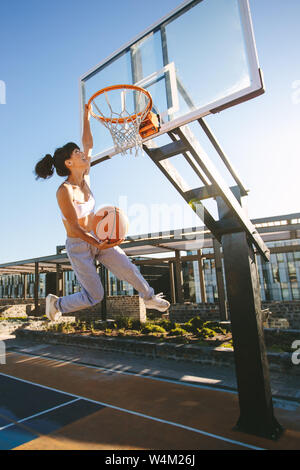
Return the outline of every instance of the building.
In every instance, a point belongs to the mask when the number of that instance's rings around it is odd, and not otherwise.
[[[152,234],[145,234],[127,238],[121,246],[138,266],[144,276],[157,292],[164,292],[167,299],[174,303],[192,302],[197,303],[219,303],[220,307],[226,303],[226,291],[221,247],[205,227],[192,227],[192,228]],[[271,258],[269,263],[262,260],[258,253],[256,257],[259,275],[262,301],[289,301],[300,300],[300,213],[251,220],[271,251]],[[0,265],[0,299],[35,299],[36,303],[50,292],[59,295],[65,295],[77,292],[80,288],[70,265],[64,246],[57,246],[55,255],[7,263]],[[127,282],[118,280],[103,267],[99,266],[99,273],[106,288],[107,295],[113,296],[137,294]]]

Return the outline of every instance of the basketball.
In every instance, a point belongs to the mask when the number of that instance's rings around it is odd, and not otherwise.
[[[93,230],[96,236],[102,241],[106,239],[113,243],[125,238],[128,232],[129,222],[127,216],[118,208],[114,206],[106,206],[99,209],[95,214],[93,224]]]

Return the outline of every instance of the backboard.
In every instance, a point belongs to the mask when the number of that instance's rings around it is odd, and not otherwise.
[[[257,56],[248,0],[187,0],[166,16],[104,60],[80,78],[80,97],[81,123],[84,105],[95,92],[107,86],[119,84],[132,84],[143,87],[151,93],[154,104],[161,117],[161,130],[157,136],[209,114],[214,113],[252,98],[264,92],[263,82]],[[107,129],[91,117],[91,125],[94,141],[93,160],[106,156],[115,155],[112,139]]]

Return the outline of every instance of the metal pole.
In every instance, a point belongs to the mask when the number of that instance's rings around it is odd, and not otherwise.
[[[219,242],[213,237],[213,243],[215,263],[216,279],[217,283],[218,295],[218,299],[220,315],[220,321],[228,321],[228,313],[226,299],[224,283],[222,267],[222,261],[220,248],[221,246]]]
[[[38,302],[39,294],[39,263],[37,262],[35,262],[35,275],[34,292],[34,296],[35,312],[35,316],[38,316],[39,312],[39,306]]]
[[[28,299],[27,298],[27,273],[24,273],[24,279],[23,277],[24,281],[24,300]]]
[[[171,303],[174,304],[176,303],[175,284],[174,273],[174,265],[173,261],[169,261],[169,267],[170,279],[171,297]]]
[[[199,278],[200,284],[201,298],[201,302],[204,303],[208,302],[207,301],[204,273],[203,266],[202,251],[197,249],[198,261]]]
[[[183,278],[182,269],[179,250],[175,250],[175,265],[176,277],[177,297],[178,303],[184,303],[183,286]]]
[[[103,287],[104,291],[104,295],[103,299],[101,303],[101,317],[102,321],[106,321],[107,319],[107,301],[106,303],[107,298],[107,294],[106,275],[106,268],[101,263],[100,268],[100,274],[101,280]]]
[[[56,264],[57,268],[56,269],[56,295],[60,297],[61,296],[63,295],[63,286],[62,269],[60,264]]]
[[[278,439],[284,430],[274,417],[268,363],[264,339],[259,280],[254,250],[244,231],[233,233],[225,233],[222,237],[222,242],[228,302],[229,306],[234,349],[234,353],[239,396],[240,414],[236,427],[237,430],[273,439]],[[221,224],[224,219],[231,219],[232,215],[222,198],[216,197]],[[236,191],[235,195],[241,205],[240,195]]]

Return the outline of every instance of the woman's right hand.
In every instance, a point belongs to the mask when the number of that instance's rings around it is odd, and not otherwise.
[[[115,242],[109,242],[108,238],[103,241],[104,242],[99,243],[98,247],[96,247],[100,250],[111,248],[115,246],[117,246],[121,244],[124,240],[125,239],[121,239]]]
[[[97,246],[97,247],[99,250],[103,250],[108,248],[110,247],[109,245],[109,241],[107,237],[104,241],[100,241]]]

